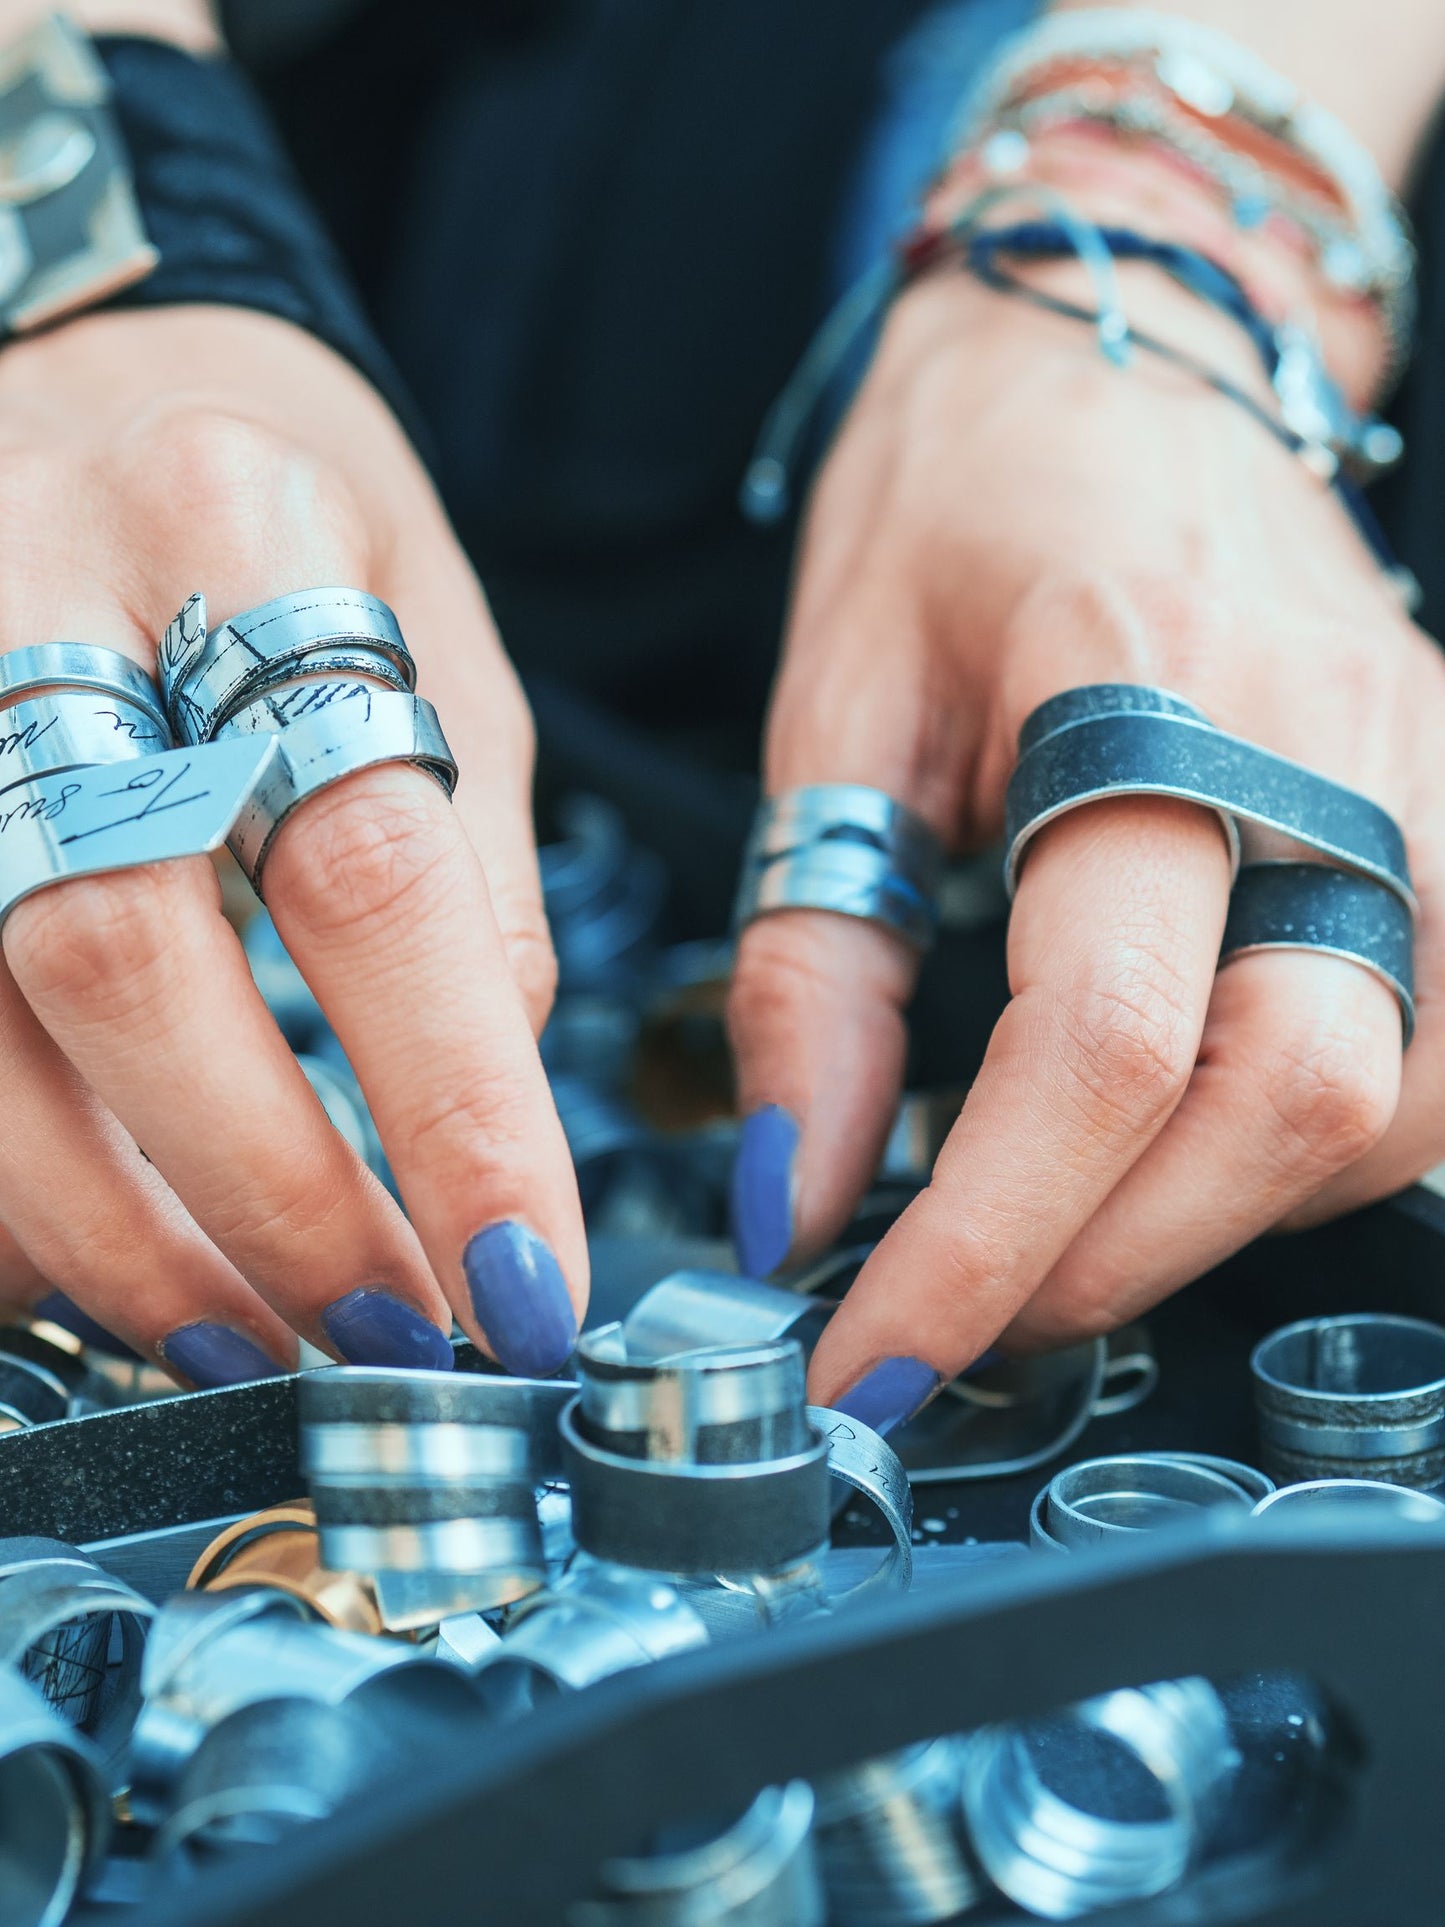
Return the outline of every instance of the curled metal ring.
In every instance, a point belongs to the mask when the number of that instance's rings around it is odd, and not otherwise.
[[[9,705],[22,697],[66,689],[95,691],[140,709],[169,733],[166,708],[154,679],[128,656],[98,645],[62,641],[19,648],[0,656],[0,704]]]
[[[1250,858],[1279,856],[1294,846],[1379,882],[1397,894],[1413,917],[1417,912],[1401,830],[1393,817],[1367,798],[1304,767],[1213,727],[1198,710],[1171,692],[1137,685],[1105,684],[1071,689],[1039,706],[1026,721],[1020,736],[1020,756],[1006,798],[1006,882],[1012,895],[1028,843],[1041,828],[1066,812],[1101,799],[1128,795],[1170,797],[1196,803],[1220,817],[1237,869],[1245,840]]]

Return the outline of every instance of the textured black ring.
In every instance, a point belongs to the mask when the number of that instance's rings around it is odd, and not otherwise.
[[[1068,691],[1036,709],[1021,730],[1021,757],[1007,790],[1005,881],[1012,895],[1028,842],[1047,822],[1083,804],[1120,795],[1171,797],[1199,804],[1219,814],[1235,850],[1275,857],[1280,838],[1375,880],[1397,894],[1412,917],[1416,910],[1402,833],[1394,818],[1367,798],[1308,769],[1215,728],[1172,692],[1131,685],[1096,685]]]
[[[1398,894],[1370,878],[1321,864],[1268,862],[1242,867],[1232,893],[1220,955],[1220,968],[1242,955],[1266,949],[1317,950],[1355,962],[1382,979],[1400,1001],[1404,1044],[1408,1047],[1414,1032],[1413,921]]]

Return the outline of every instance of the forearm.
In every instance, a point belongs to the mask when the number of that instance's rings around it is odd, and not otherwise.
[[[1319,104],[1336,114],[1369,148],[1389,182],[1398,189],[1403,184],[1433,112],[1445,90],[1445,7],[1433,0],[1303,0],[1167,0],[1163,10],[1195,20],[1250,47]],[[1101,0],[1056,0],[1055,11],[1078,11]],[[1160,12],[1146,0],[1122,0],[1126,7]]]
[[[222,42],[215,9],[209,0],[69,0],[62,10],[92,33],[138,34],[169,41],[194,52],[207,53],[219,50]],[[19,34],[56,9],[51,0],[0,0],[0,47],[15,39]]]

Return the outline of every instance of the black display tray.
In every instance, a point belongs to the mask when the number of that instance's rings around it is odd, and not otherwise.
[[[1438,1927],[1445,1918],[1445,1874],[1438,1809],[1445,1778],[1445,1688],[1437,1655],[1445,1619],[1445,1547],[1393,1523],[1326,1527],[1282,1518],[1273,1530],[1210,1514],[1197,1525],[1100,1556],[1019,1559],[978,1566],[953,1588],[900,1598],[624,1675],[511,1726],[479,1727],[417,1776],[261,1855],[219,1867],[143,1907],[145,1927],[394,1927],[477,1927],[560,1922],[608,1853],[629,1851],[649,1828],[736,1806],[764,1784],[819,1772],[935,1734],[1037,1713],[1111,1688],[1198,1673],[1220,1678],[1283,1668],[1308,1673],[1332,1702],[1351,1762],[1347,1798],[1292,1860],[1227,1867],[1159,1900],[1110,1913],[1124,1927],[1243,1922],[1260,1927]],[[1445,1202],[1420,1188],[1317,1233],[1258,1243],[1150,1319],[1162,1374],[1158,1392],[1135,1412],[1094,1423],[1072,1455],[1168,1446],[1256,1459],[1247,1356],[1258,1335],[1299,1315],[1371,1308],[1445,1319]],[[244,1506],[288,1496],[290,1394],[277,1388],[263,1439],[219,1441],[206,1489],[206,1395],[182,1402],[196,1411],[187,1456],[204,1505],[222,1494]],[[1043,1472],[1013,1481],[927,1488],[919,1511],[950,1519],[946,1537],[1021,1538]],[[33,1435],[28,1477],[21,1434],[0,1449],[0,1502],[19,1530],[41,1530],[47,1499],[35,1486],[36,1450],[71,1426]],[[143,1450],[111,1489],[111,1511],[135,1506],[149,1474]],[[95,1909],[78,1919],[118,1923],[119,1913]]]

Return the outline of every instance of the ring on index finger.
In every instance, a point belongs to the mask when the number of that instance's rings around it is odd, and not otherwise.
[[[1399,999],[1405,1044],[1414,1032],[1413,935],[1417,910],[1402,833],[1394,818],[1367,797],[1215,727],[1194,706],[1166,689],[1105,683],[1068,690],[1035,708],[1020,731],[1020,757],[1007,791],[1005,877],[1012,895],[1030,841],[1048,822],[1087,803],[1123,796],[1154,796],[1194,802],[1218,815],[1230,847],[1235,877],[1220,963],[1262,949],[1317,950],[1353,961],[1384,981]]]

